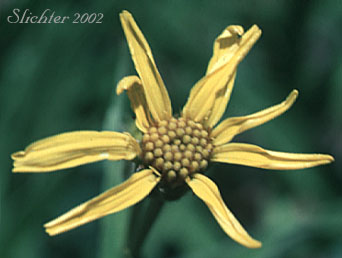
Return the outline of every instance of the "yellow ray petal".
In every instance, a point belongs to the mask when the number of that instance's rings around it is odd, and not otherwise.
[[[46,232],[50,235],[56,235],[72,229],[107,215],[112,214],[127,208],[137,203],[147,196],[159,181],[161,178],[156,176],[151,169],[146,169],[139,172],[135,173],[127,180],[121,184],[82,204],[59,217],[45,224]]]
[[[216,39],[214,43],[213,51],[213,55],[209,62],[206,74],[207,75],[209,74],[232,58],[234,54],[239,46],[239,37],[243,35],[244,29],[240,26],[233,25],[227,27]],[[205,125],[210,128],[216,125],[216,124],[221,118],[225,110],[231,95],[235,80],[236,72],[235,72],[232,77],[227,83],[227,86],[222,88],[221,90],[217,92],[215,101],[212,110],[208,116],[208,118],[205,122]]]
[[[234,216],[229,210],[224,203],[217,187],[210,179],[203,175],[199,174],[195,174],[192,179],[188,178],[187,183],[194,193],[206,204],[217,221],[226,234],[230,236],[234,240],[243,245],[250,248],[257,248],[261,247],[261,243],[253,238],[247,233]]]
[[[227,27],[225,31],[221,34],[217,40],[224,39],[224,43],[228,44],[228,48],[215,52],[216,48],[214,44],[214,55],[208,66],[208,72],[192,89],[188,100],[182,112],[184,117],[200,122],[204,122],[211,126],[213,126],[220,116],[213,114],[217,109],[214,110],[216,100],[224,93],[227,98],[222,104],[224,108],[220,107],[219,112],[223,113],[221,109],[225,109],[226,102],[228,102],[229,96],[234,82],[231,82],[234,78],[237,66],[243,59],[260,36],[262,31],[254,24],[240,39],[237,35],[243,33],[242,27],[237,26],[233,26],[234,29]],[[227,47],[223,43],[222,48]]]
[[[301,169],[307,168],[330,163],[335,160],[332,156],[324,154],[305,154],[291,153],[279,152],[267,150],[255,145],[240,143],[230,143],[228,144],[219,146],[214,148],[213,155],[211,161],[229,163],[261,168],[268,169],[284,170]]]
[[[212,110],[209,114],[207,120],[204,121],[205,126],[209,128],[210,128],[214,127],[221,118],[226,109],[226,107],[230,98],[231,93],[235,82],[236,72],[235,72],[225,88],[224,88],[216,93],[215,100],[213,105]]]
[[[255,127],[265,123],[279,116],[289,109],[293,105],[298,95],[298,90],[293,90],[285,100],[279,104],[247,116],[236,117],[232,117],[227,119],[222,122],[212,131],[211,136],[214,140],[213,141],[214,145],[219,145],[224,144],[232,140],[234,136],[247,130]]]
[[[141,80],[136,76],[127,76],[120,80],[117,86],[117,94],[120,95],[125,89],[127,92],[127,94],[130,100],[131,106],[135,113],[136,117],[135,123],[139,130],[145,133],[147,132],[147,128],[149,128],[152,122],[151,118],[146,101],[146,98],[142,87]]]
[[[148,106],[153,118],[157,121],[159,121],[171,118],[172,112],[171,103],[165,86],[154,61],[151,50],[144,36],[140,30],[131,14],[127,11],[123,11],[120,15],[120,20],[129,46],[130,52],[137,72],[142,82],[143,89],[145,94]]]
[[[223,65],[232,58],[236,51],[238,50],[240,42],[240,38],[244,33],[244,28],[238,25],[230,25],[224,29],[224,30],[215,40],[213,48],[213,55],[209,62],[206,74],[208,74],[212,72],[219,67]]]
[[[127,133],[122,133],[103,131],[105,132],[89,131],[77,131],[73,132],[65,133],[43,139],[33,143],[27,147],[24,151],[20,151],[15,153],[11,156],[14,161],[14,165],[13,172],[45,172],[68,168],[102,160],[119,160],[123,159],[130,160],[135,158],[141,151],[138,142],[131,136]]]

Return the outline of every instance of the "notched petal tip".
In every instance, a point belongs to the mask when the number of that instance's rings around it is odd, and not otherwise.
[[[48,224],[50,223],[46,223],[45,225],[44,223],[45,232],[50,236],[55,236],[59,234],[63,233],[63,231],[54,230],[50,228],[49,228]]]
[[[237,67],[244,58],[261,35],[261,31],[258,26],[254,25],[245,33],[241,26],[233,25],[234,26],[229,26],[215,39],[213,50],[213,55],[209,62],[206,74],[202,79],[195,84],[191,91],[187,102],[183,109],[182,114],[183,116],[198,122],[203,122],[209,127],[213,127],[221,117],[228,103],[234,80]]]
[[[12,171],[13,173],[22,172],[18,167],[20,167],[20,163],[21,159],[24,159],[26,155],[26,152],[24,151],[20,151],[13,153],[11,156],[11,157],[14,162],[13,161],[13,166]]]

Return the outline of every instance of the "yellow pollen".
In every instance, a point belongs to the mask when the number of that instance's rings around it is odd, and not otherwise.
[[[187,149],[193,152],[195,151],[195,146],[192,144],[188,144],[186,147]]]
[[[186,158],[185,158],[181,160],[181,164],[185,167],[188,167],[190,164],[190,160]]]
[[[206,149],[205,148],[202,152],[204,158],[208,158],[210,155],[209,151]]]
[[[203,125],[198,123],[197,122],[196,127],[200,130],[204,129],[203,128]],[[202,130],[206,132],[208,131]],[[208,133],[207,134],[208,136]]]
[[[201,137],[201,132],[200,132],[198,129],[194,130],[194,134],[193,132],[194,136],[199,137]]]
[[[146,159],[144,160],[152,161],[154,158],[154,156],[152,152],[148,152],[146,153],[144,158]]]
[[[186,149],[186,145],[182,144],[179,146],[179,148],[182,152],[183,151]]]
[[[179,139],[175,139],[177,140],[174,140],[174,144],[179,145],[183,142]]]
[[[199,139],[197,137],[193,137],[191,140],[191,142],[194,146],[195,145],[199,144]]]
[[[176,161],[177,162],[174,162],[173,168],[175,169],[173,170],[179,171],[182,166],[181,163]]]
[[[147,142],[145,145],[145,150],[152,151],[154,149],[154,145],[153,142]]]
[[[151,137],[151,141],[155,142],[156,141],[159,139],[159,135],[156,133],[152,133],[150,139]]]
[[[178,128],[176,131],[177,136],[181,137],[184,136],[185,132],[183,128]]]
[[[164,156],[165,160],[170,161],[173,159],[173,156],[171,152],[168,152],[164,154]]]
[[[202,147],[206,147],[207,143],[207,140],[203,138],[200,140],[200,144]]]
[[[157,128],[155,127],[151,127],[149,130],[150,133],[157,133]]]
[[[161,148],[158,148],[153,151],[155,152],[153,152],[155,157],[159,157],[163,155],[163,152]]]
[[[171,182],[176,179],[177,175],[175,171],[171,170],[169,171],[168,171],[167,175],[167,179],[170,183]]]
[[[202,159],[202,155],[200,153],[196,152],[194,155],[194,159],[198,161],[200,161]]]
[[[183,144],[187,144],[191,142],[192,138],[191,140],[191,136],[187,135],[184,135],[182,139]]]
[[[150,140],[150,135],[148,134],[144,134],[143,138],[143,142],[146,142]]]
[[[189,173],[187,168],[183,168],[179,170],[181,171],[179,173],[180,177],[184,179],[185,178],[188,176],[188,172]]]
[[[162,158],[157,158],[155,161],[155,166],[159,169],[161,169],[163,167],[164,161]]]
[[[206,169],[208,165],[208,161],[204,160],[200,161],[200,168],[202,169]]]
[[[179,121],[179,124],[178,122],[179,127],[184,128],[186,125],[187,124],[183,121]]]
[[[189,126],[185,128],[185,133],[188,135],[190,135],[192,132],[191,126],[190,128]]]
[[[195,126],[196,128],[196,125],[194,121],[190,120],[188,121],[188,125],[194,128]]]
[[[162,142],[159,138],[155,143],[155,146],[158,148],[160,148],[164,145],[163,140]]]
[[[166,170],[170,170],[173,166],[172,162],[168,161],[164,163],[164,165],[163,169]]]
[[[208,137],[208,132],[204,130],[202,130],[201,133],[201,137],[205,138]]]
[[[199,166],[199,163],[196,161],[192,161],[191,164],[191,170],[194,171],[198,170]]]
[[[158,133],[161,134],[166,134],[167,133],[167,129],[163,126],[158,128]]]
[[[183,156],[182,153],[178,152],[177,151],[174,155],[174,160],[178,161],[182,159]]]
[[[162,137],[161,138],[164,143],[169,143],[170,141],[170,139],[168,135],[162,135]]]
[[[203,151],[203,147],[198,145],[195,147],[195,148],[197,152],[201,153]]]
[[[168,127],[169,127],[170,130],[173,130],[177,128],[177,127],[176,123],[172,122],[170,122]]]
[[[172,139],[176,137],[177,136],[175,132],[173,131],[168,131],[168,136]]]
[[[167,144],[165,144],[162,149],[163,149],[164,153],[165,152],[171,151],[171,145]]]
[[[184,152],[184,156],[188,159],[191,159],[193,156],[193,152],[189,150],[187,150]]]
[[[179,151],[179,147],[176,145],[172,145],[171,147],[171,151],[174,152],[178,152]]]
[[[168,121],[164,120],[160,122],[159,125],[161,127],[166,127],[168,125]]]

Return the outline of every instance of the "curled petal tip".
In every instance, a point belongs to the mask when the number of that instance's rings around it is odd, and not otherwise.
[[[299,95],[299,93],[297,89],[293,89],[292,91],[287,98],[288,99],[295,99],[293,100],[297,99],[298,95]]]
[[[124,91],[128,89],[124,87],[121,87],[123,86],[119,84],[121,84],[121,80],[117,85],[116,90],[116,94],[119,95]]]
[[[320,163],[317,165],[322,165],[329,164],[335,161],[334,157],[328,154],[316,154],[318,158],[317,157],[317,161]]]
[[[132,76],[127,76],[123,78],[117,83],[116,92],[117,95],[120,95],[121,93],[130,89],[135,85],[137,84],[141,84],[140,78],[134,75]]]
[[[230,25],[232,26],[228,26],[227,29],[227,30],[233,34],[236,34],[240,36],[243,35],[244,31],[243,27],[238,25]]]
[[[241,36],[244,34],[244,30],[242,26],[236,25],[231,25],[227,27],[226,27],[224,31],[218,38],[218,39],[222,39],[229,38],[236,35]]]
[[[25,151],[20,151],[13,153],[11,156],[11,158],[14,160],[18,160],[16,159],[22,158],[26,155]]]
[[[287,97],[284,103],[285,105],[289,105],[290,108],[292,105],[296,100],[299,94],[298,90],[294,89],[295,90],[292,90],[290,94]]]
[[[12,171],[14,173],[19,172],[21,171],[17,168],[18,164],[18,161],[19,163],[20,159],[25,157],[26,153],[25,151],[20,151],[13,153],[11,156],[12,160],[14,160]]]

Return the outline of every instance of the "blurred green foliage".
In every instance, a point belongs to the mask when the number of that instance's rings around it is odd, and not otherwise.
[[[239,24],[247,28],[255,23],[263,29],[263,36],[239,67],[235,88],[225,116],[245,115],[282,101],[293,88],[299,89],[300,97],[290,111],[274,121],[239,136],[234,140],[257,144],[269,149],[294,152],[316,152],[332,154],[336,160],[334,164],[300,171],[278,172],[238,166],[214,164],[208,174],[218,185],[226,203],[249,232],[264,243],[260,250],[250,250],[238,245],[223,233],[204,204],[190,193],[180,200],[168,203],[150,233],[144,249],[145,257],[330,257],[342,257],[342,208],[341,204],[342,138],[342,2],[337,0],[289,1],[285,0],[273,1],[194,1],[118,1],[65,1],[21,0],[0,2],[1,49],[0,74],[0,258],[33,257],[118,257],[117,250],[124,240],[125,228],[128,211],[113,215],[52,238],[44,232],[42,224],[82,202],[121,182],[125,176],[119,171],[130,170],[125,162],[103,162],[47,174],[11,174],[10,154],[25,147],[34,140],[62,132],[77,130],[131,130],[133,119],[126,96],[115,97],[115,85],[123,76],[135,73],[118,19],[119,12],[124,9],[131,11],[150,44],[162,76],[167,86],[175,112],[179,112],[186,100],[191,87],[204,73],[211,54],[213,40],[228,24]],[[48,8],[58,15],[72,17],[76,13],[104,13],[102,24],[18,24],[8,24],[7,18],[14,8],[27,9],[38,15]]]

